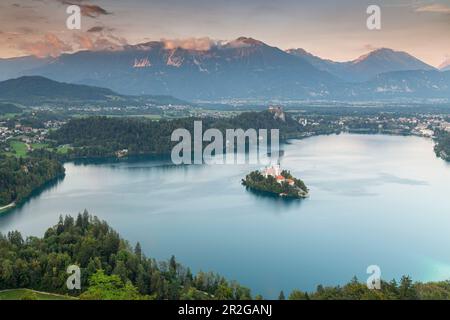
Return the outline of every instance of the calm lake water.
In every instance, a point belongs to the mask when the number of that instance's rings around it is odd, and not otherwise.
[[[287,201],[259,196],[245,190],[239,182],[255,166],[194,166],[174,167],[163,161],[149,160],[82,165],[66,164],[67,175],[61,182],[48,188],[22,206],[0,217],[0,233],[15,229],[27,235],[42,236],[47,227],[56,223],[60,214],[76,214],[85,209],[105,220],[133,244],[140,241],[146,254],[159,259],[168,259],[173,253],[180,262],[195,270],[214,271],[251,288],[253,293],[260,293],[267,297],[277,297],[280,290],[288,292],[294,288],[313,290],[318,284],[335,285],[345,283],[355,275],[365,282],[367,266],[380,265],[383,279],[399,278],[405,273],[417,280],[441,280],[450,278],[450,209],[450,165],[435,157],[432,141],[423,138],[374,135],[354,135],[346,134],[295,140],[284,146],[285,153],[280,165],[303,179],[310,188],[311,198],[300,201]]]

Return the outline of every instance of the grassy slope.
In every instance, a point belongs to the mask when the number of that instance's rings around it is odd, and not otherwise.
[[[10,148],[16,152],[4,152],[2,153],[8,156],[14,156],[18,158],[20,157],[25,158],[28,156],[28,150],[26,145],[24,142],[16,140],[11,140],[10,143]],[[33,143],[35,144],[31,144],[31,147],[36,150],[41,149],[48,149],[48,144],[42,143]],[[67,150],[61,150],[64,151],[60,153],[67,153]],[[60,152],[60,150],[57,151]]]
[[[10,148],[16,151],[14,152],[16,153],[9,152],[11,153],[5,153],[10,156],[22,157],[26,157],[28,152],[26,145],[26,144],[20,141],[16,140],[11,140],[10,143]]]
[[[0,291],[0,300],[28,300],[32,299],[37,300],[75,300],[76,298],[71,297],[67,296],[47,293],[35,291],[27,289],[13,289],[11,290]]]

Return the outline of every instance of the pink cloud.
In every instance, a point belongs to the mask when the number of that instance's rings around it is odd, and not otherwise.
[[[180,48],[188,50],[205,51],[209,50],[215,43],[213,40],[207,37],[197,38],[175,39],[170,40],[168,39],[161,39],[166,49],[173,49]]]
[[[28,54],[34,55],[34,56],[42,58],[49,57],[56,57],[65,52],[73,50],[72,46],[66,43],[59,38],[53,33],[48,33],[44,35],[44,39],[36,42],[24,43],[20,45],[20,49],[24,51]]]
[[[450,6],[443,4],[436,4],[438,3],[435,4],[427,5],[420,7],[415,10],[417,12],[424,12],[435,13],[450,14]]]

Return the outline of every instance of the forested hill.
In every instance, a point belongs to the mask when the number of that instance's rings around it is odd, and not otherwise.
[[[251,299],[250,291],[234,282],[230,282],[216,274],[199,272],[194,276],[189,269],[177,263],[174,257],[165,262],[158,262],[144,255],[139,243],[133,248],[103,221],[84,212],[75,218],[68,216],[46,231],[43,238],[32,237],[25,240],[19,232],[11,232],[4,236],[0,236],[0,290],[19,288],[26,288],[55,293],[73,293],[87,299],[211,299]],[[81,291],[69,292],[66,285],[67,267],[74,264],[81,268]]]
[[[0,207],[5,206],[13,202],[17,204],[21,202],[35,190],[53,179],[64,176],[65,169],[60,162],[50,158],[26,158],[4,157],[0,157]]]
[[[50,101],[59,99],[66,100],[107,100],[108,97],[119,96],[115,93],[108,89],[83,85],[79,85],[57,82],[43,77],[33,76],[29,76],[8,80],[0,82],[0,99],[5,100],[26,101],[30,101],[34,99],[40,101]]]
[[[188,103],[167,95],[141,96],[129,96],[121,95],[109,89],[99,87],[84,85],[59,82],[43,77],[37,76],[25,76],[16,79],[12,79],[0,82],[0,101],[18,103],[26,105],[54,104],[64,106],[77,104],[75,105],[98,105],[107,104],[108,106],[119,105],[142,105],[147,103],[163,105],[170,104],[182,104],[187,105]]]
[[[72,120],[50,136],[57,144],[62,145],[70,144],[73,148],[69,156],[81,156],[91,157],[112,156],[117,150],[128,149],[130,154],[168,154],[175,143],[170,140],[173,130],[180,128],[186,128],[193,134],[194,121],[201,119],[204,131],[210,128],[217,128],[223,132],[227,129],[247,129],[252,128],[257,129],[280,129],[281,139],[294,137],[300,133],[303,127],[286,113],[283,119],[276,117],[271,111],[245,113],[229,119],[202,119],[188,118],[157,122],[144,119],[94,117]]]

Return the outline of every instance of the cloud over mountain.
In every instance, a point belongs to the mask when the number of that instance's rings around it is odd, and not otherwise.
[[[21,44],[21,49],[29,54],[40,58],[51,57],[56,57],[60,55],[65,52],[72,51],[73,47],[69,44],[61,40],[59,37],[52,33],[47,33],[42,40],[34,42],[26,42]]]
[[[207,37],[197,38],[190,37],[192,38],[178,39],[162,39],[161,41],[163,42],[166,49],[174,49],[179,48],[187,50],[206,51],[211,49],[216,43],[215,41]]]

